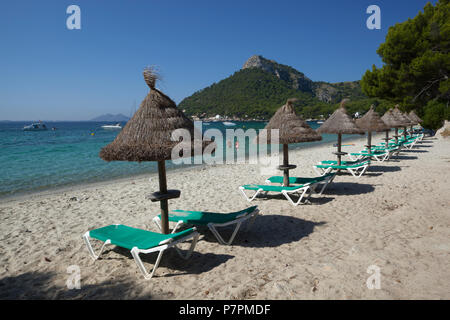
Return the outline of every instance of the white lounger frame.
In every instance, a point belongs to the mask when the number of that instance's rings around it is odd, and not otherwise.
[[[150,248],[145,250],[134,247],[132,248],[131,253],[138,267],[143,274],[145,279],[151,279],[159,265],[160,261],[165,250],[174,247],[181,258],[186,260],[191,256],[199,237],[199,234],[194,227],[194,231],[188,235],[176,240],[171,239],[171,238],[161,241],[157,247]],[[151,273],[148,273],[139,255],[141,253],[147,254],[153,252],[159,252],[157,259]],[[89,240],[90,236],[89,231],[82,236],[87,246],[89,252],[94,261],[97,260],[102,253],[106,245],[112,243],[109,239],[105,241],[100,250],[100,254],[96,255],[93,249]],[[181,250],[176,246],[181,242],[183,242],[191,238],[193,238],[192,242],[186,254],[183,254]]]
[[[226,245],[230,245],[233,241],[235,237],[243,222],[249,219],[251,219],[250,223],[248,224],[247,229],[249,229],[253,224],[256,218],[260,213],[259,209],[256,208],[255,210],[249,213],[244,213],[238,216],[232,221],[227,222],[223,223],[208,223],[207,226],[216,238],[220,244]],[[232,224],[237,224],[233,232],[228,241],[225,241],[216,228],[219,227],[224,227],[230,225],[234,225]],[[178,221],[173,230],[172,233],[176,232],[176,230],[184,225],[188,225],[181,220]],[[161,221],[158,215],[152,219],[161,231]]]
[[[321,181],[311,184],[309,184],[310,190],[316,194],[321,195],[322,195],[326,188],[334,179],[336,175],[337,174],[332,174],[334,175],[327,177],[329,178],[324,179]],[[320,191],[318,193],[317,190],[317,186],[321,184],[323,183],[323,185]],[[264,182],[268,185],[272,185],[272,182],[268,179]]]
[[[344,168],[349,172],[356,178],[360,178],[366,171],[369,166],[369,164],[365,164],[360,166],[352,168]],[[337,169],[333,168],[331,164],[330,167],[326,168],[318,168],[317,166],[313,166],[314,169],[318,174],[323,175],[330,173],[333,170],[344,170],[344,169]],[[318,165],[323,165],[323,164],[319,162]]]
[[[393,154],[398,151],[397,149],[395,150],[390,151],[386,151],[383,153],[375,154],[371,154],[370,157],[375,158],[375,160],[379,162],[383,162],[390,159],[392,155]],[[350,154],[348,154],[349,158],[353,161],[357,161],[363,159],[363,158],[367,158],[370,156],[363,153],[361,153],[357,155],[359,156],[354,156]]]
[[[310,184],[305,184],[298,188],[293,190],[282,190],[281,192],[292,205],[296,206],[301,203],[302,200],[305,196],[308,191],[308,190],[312,190]],[[250,202],[254,200],[260,193],[264,193],[264,195],[271,191],[266,191],[261,188],[260,188],[251,196],[250,197],[244,192],[245,188],[242,186],[240,186],[239,189],[246,199]],[[299,194],[299,198],[297,202],[293,201],[289,194],[296,194],[294,193]],[[309,193],[308,197],[304,200],[307,200],[311,195],[311,193]]]

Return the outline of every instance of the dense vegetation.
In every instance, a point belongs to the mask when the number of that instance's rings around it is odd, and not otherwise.
[[[423,11],[413,18],[390,28],[386,37],[385,43],[381,44],[377,51],[384,64],[382,68],[373,67],[365,73],[361,81],[362,90],[370,97],[379,97],[397,103],[406,111],[415,109],[419,116],[423,117],[425,127],[435,129],[441,126],[444,119],[450,120],[449,102],[450,96],[450,82],[449,78],[450,62],[450,0],[439,0],[434,7],[430,2],[425,6]]]
[[[340,100],[345,97],[349,97],[351,101],[348,105],[349,112],[366,112],[372,103],[379,106],[382,113],[387,107],[387,102],[379,99],[368,99],[362,92],[358,82],[349,82],[334,84],[328,84],[321,82],[315,82],[312,87],[325,84],[333,86],[338,91],[334,100],[330,103],[322,102],[316,97],[312,88],[306,91],[294,89],[289,81],[282,80],[275,75],[257,68],[251,68],[238,71],[231,76],[223,80],[197,92],[182,101],[179,106],[188,115],[208,117],[217,115],[253,119],[269,119],[279,107],[283,105],[288,98],[299,98],[295,105],[298,113],[305,118],[319,118],[322,114],[325,118],[336,109]]]

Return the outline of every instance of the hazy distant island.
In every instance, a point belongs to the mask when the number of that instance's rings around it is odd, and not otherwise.
[[[254,55],[245,62],[242,68],[229,77],[196,92],[179,103],[179,108],[194,120],[201,119],[210,120],[219,115],[221,119],[234,120],[268,120],[279,107],[285,103],[288,98],[298,98],[296,105],[296,111],[306,119],[323,119],[333,112],[343,98],[350,98],[351,102],[347,104],[348,111],[353,113],[358,112],[362,113],[368,110],[371,104],[378,105],[377,111],[382,113],[388,105],[387,101],[380,99],[367,97],[363,92],[360,85],[360,81],[329,83],[321,81],[313,81],[296,69],[265,58],[259,55]]]
[[[90,121],[107,122],[125,122],[129,120],[130,118],[122,114],[115,114],[117,115],[109,114],[105,114],[96,117],[90,120]]]

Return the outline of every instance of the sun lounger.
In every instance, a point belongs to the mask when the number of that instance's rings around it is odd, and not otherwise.
[[[112,244],[130,250],[132,255],[145,279],[150,279],[154,274],[160,262],[163,252],[169,248],[174,247],[183,259],[188,259],[191,255],[197,242],[199,235],[195,228],[188,229],[177,233],[167,234],[162,234],[118,224],[119,225],[111,225],[86,232],[83,237],[88,248],[90,255],[94,260],[98,259],[107,244]],[[139,256],[140,253],[148,254],[152,252],[159,252],[158,256],[152,271],[148,273]],[[88,238],[93,238],[104,242],[98,255],[95,254],[90,242]],[[192,238],[193,240],[187,253],[184,255],[176,245]]]
[[[184,225],[203,226],[207,226],[217,239],[219,243],[226,245],[230,245],[234,239],[239,229],[243,222],[251,218],[250,226],[252,224],[259,213],[257,206],[254,206],[240,211],[229,213],[221,213],[197,211],[174,210],[169,213],[169,221],[177,223],[173,230],[176,230]],[[228,241],[225,241],[222,236],[218,233],[217,228],[219,227],[223,227],[235,224],[237,225]],[[161,229],[160,214],[153,219],[153,220],[157,226]]]
[[[370,153],[362,151],[363,152],[355,153],[350,153],[349,155],[350,159],[357,161],[362,159],[371,158],[375,159],[376,161],[383,162],[389,158],[390,154],[391,153],[387,151],[379,152],[374,152]]]
[[[310,189],[312,183],[308,183],[300,185],[286,187],[284,186],[262,185],[257,185],[253,184],[240,186],[239,189],[245,198],[250,202],[252,201],[261,193],[267,194],[269,192],[274,192],[283,194],[289,201],[292,205],[296,206],[301,203],[301,201]],[[294,202],[289,194],[299,194],[300,196],[297,202]],[[250,190],[255,192],[252,196],[248,197],[244,190]]]
[[[322,195],[328,184],[332,182],[336,174],[337,173],[329,173],[323,176],[315,177],[289,177],[289,185],[299,185],[310,184],[310,190],[317,194]],[[271,183],[283,184],[284,180],[283,176],[273,176],[265,180],[266,184],[273,184]],[[319,192],[317,192],[317,186],[323,185]]]
[[[395,153],[399,154],[399,147],[395,147],[387,148],[375,146],[371,148],[371,152],[369,153],[367,149],[360,151],[362,152],[356,153],[350,153],[349,156],[353,161],[360,161],[361,159],[372,158],[376,160],[376,161],[383,162],[390,159],[393,154]]]
[[[356,179],[362,176],[370,165],[370,159],[362,159],[362,160],[351,162],[341,162],[341,165],[339,165],[334,161],[323,161],[319,163],[313,167],[318,174],[325,175],[335,170],[346,170],[352,174]]]

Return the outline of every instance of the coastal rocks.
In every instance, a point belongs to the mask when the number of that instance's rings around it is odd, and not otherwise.
[[[323,102],[330,103],[336,98],[339,92],[337,89],[330,85],[326,83],[320,83],[315,86],[315,88],[314,92],[316,96],[319,100]]]
[[[303,91],[308,92],[312,92],[313,81],[307,77],[302,73],[289,66],[280,64],[273,60],[269,60],[259,55],[253,55],[243,65],[242,69],[254,68],[258,68],[273,74],[280,79],[285,81],[289,83],[294,89]]]
[[[448,138],[450,135],[450,121],[445,120],[443,127],[442,127],[436,131],[435,137],[439,139]]]

